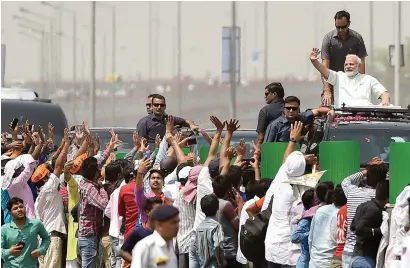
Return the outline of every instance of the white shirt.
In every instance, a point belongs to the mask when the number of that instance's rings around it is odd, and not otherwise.
[[[182,183],[178,182],[178,178],[176,172],[177,169],[174,169],[174,171],[165,177],[163,191],[162,191],[167,198],[173,201],[175,201],[177,197],[179,192],[179,188],[181,184]]]
[[[132,259],[131,268],[152,268],[156,267],[167,268],[178,268],[177,258],[174,251],[174,247],[172,242],[167,243],[155,230],[153,234],[146,237],[138,242],[132,251]],[[164,263],[161,266],[160,263]]]
[[[247,201],[243,206],[240,216],[239,228],[238,237],[238,249],[236,259],[239,263],[246,265],[248,262],[248,261],[244,256],[241,251],[240,246],[240,239],[241,227],[245,224],[247,219],[249,219],[249,215],[246,211],[247,208],[254,203],[260,199],[258,198],[260,197],[256,196],[254,198]]]
[[[63,200],[58,190],[59,184],[60,186],[60,181],[58,177],[52,173],[47,181],[41,189],[35,203],[35,211],[36,217],[42,221],[44,225],[47,232],[57,231],[63,234],[67,234],[66,227],[66,215],[64,209],[64,205]]]
[[[197,192],[196,207],[195,220],[193,228],[194,232],[197,229],[200,224],[205,218],[205,214],[202,212],[200,204],[201,200],[205,195],[212,194],[213,192],[212,182],[211,177],[209,173],[209,168],[210,167],[206,166],[201,169],[201,170],[198,176],[197,185]]]
[[[378,98],[385,92],[387,92],[386,88],[375,78],[369,75],[359,73],[355,76],[349,77],[343,72],[337,72],[330,70],[329,76],[327,80],[328,83],[334,86],[334,98],[335,108],[340,108],[344,102],[348,106],[372,106],[372,96]]]
[[[118,238],[120,234],[120,229],[122,221],[122,217],[118,215],[118,205],[119,193],[122,186],[126,184],[124,180],[118,188],[114,190],[110,197],[110,200],[104,212],[104,213],[110,220],[109,234],[110,236]]]
[[[403,268],[410,267],[410,231],[409,231],[403,241],[403,248],[402,252],[403,252],[401,256],[401,267]]]

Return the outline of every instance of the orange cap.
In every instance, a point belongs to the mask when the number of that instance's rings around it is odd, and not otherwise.
[[[70,170],[71,173],[73,174],[77,173],[80,169],[84,160],[87,158],[87,153],[85,153],[79,156],[74,160],[72,168]]]
[[[35,183],[43,179],[49,172],[48,168],[46,163],[42,163],[44,164],[39,165],[36,169],[32,176],[31,180],[34,184]]]

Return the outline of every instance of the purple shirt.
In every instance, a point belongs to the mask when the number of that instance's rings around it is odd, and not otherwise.
[[[145,212],[144,207],[144,203],[147,198],[151,198],[156,197],[161,198],[165,204],[171,204],[172,206],[172,201],[167,198],[162,192],[160,196],[151,191],[148,193],[144,194],[144,189],[142,188],[138,188],[136,185],[135,190],[135,200],[138,207],[138,211],[140,215],[140,219],[141,223],[145,223],[148,221],[148,217]],[[137,224],[138,226],[138,221]]]

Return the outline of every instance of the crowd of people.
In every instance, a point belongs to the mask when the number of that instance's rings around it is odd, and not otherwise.
[[[271,83],[265,89],[266,106],[261,109],[256,130],[258,135],[253,147],[251,159],[245,159],[246,144],[243,138],[235,149],[231,144],[232,135],[240,126],[237,119],[221,120],[213,116],[209,117],[216,130],[212,137],[201,131],[210,146],[206,159],[199,159],[195,145],[188,145],[190,137],[177,130],[175,126],[185,126],[196,132],[199,128],[193,121],[166,114],[166,99],[157,93],[149,96],[146,105],[148,115],[140,120],[133,135],[134,147],[123,159],[116,159],[115,151],[121,144],[121,138],[112,129],[110,142],[101,145],[98,136],[93,137],[85,124],[71,128],[76,131],[73,137],[66,128],[62,142],[55,141],[53,124],[49,124],[47,133],[41,126],[10,124],[11,143],[2,135],[2,152],[1,203],[2,207],[1,256],[4,268],[65,267],[99,268],[200,267],[253,267],[342,268],[376,267],[399,268],[410,267],[410,185],[398,196],[390,217],[386,210],[389,198],[388,170],[382,160],[375,157],[365,169],[349,176],[337,185],[329,181],[322,181],[315,185],[304,184],[304,175],[315,169],[317,158],[312,155],[305,155],[295,149],[311,127],[316,116],[335,116],[332,104],[352,103],[356,105],[367,105],[375,93],[383,105],[389,104],[389,96],[386,89],[372,77],[364,74],[364,59],[366,55],[362,37],[353,31],[349,31],[350,15],[343,10],[335,15],[336,29],[325,37],[324,47],[343,42],[359,49],[359,53],[343,56],[343,68],[338,70],[341,61],[336,49],[327,49],[321,64],[318,60],[320,51],[313,48],[309,59],[325,79],[324,86],[323,106],[301,113],[299,99],[295,96],[286,96],[282,83]],[[287,142],[282,165],[271,178],[261,178],[261,146],[263,142]],[[188,154],[183,153],[185,148],[191,149]]]
[[[389,187],[386,167],[379,158],[374,158],[367,168],[346,178],[338,186],[325,180],[314,187],[303,185],[303,175],[316,164],[316,157],[295,151],[296,145],[301,142],[305,129],[300,114],[296,97],[290,96],[283,100],[283,119],[291,124],[287,132],[280,131],[283,142],[288,142],[282,165],[274,178],[261,178],[260,164],[261,150],[255,143],[250,161],[244,159],[247,144],[242,139],[236,148],[230,146],[233,133],[240,127],[237,119],[222,121],[213,116],[209,117],[216,129],[214,136],[209,138],[210,148],[207,159],[198,159],[193,150],[186,155],[183,151],[190,139],[174,129],[176,125],[184,124],[194,130],[199,128],[191,121],[165,114],[165,97],[158,95],[151,95],[147,104],[149,114],[138,123],[138,132],[133,132],[134,148],[122,159],[115,159],[115,151],[121,143],[120,137],[111,130],[111,139],[102,151],[98,137],[92,137],[86,125],[71,138],[67,128],[59,147],[53,146],[53,125],[48,126],[48,136],[40,126],[37,130],[28,123],[11,127],[12,143],[2,143],[2,238],[1,242],[3,267],[37,267],[37,261],[41,267],[242,267],[251,264],[256,267],[391,267],[392,263],[406,267],[408,255],[405,234],[409,227],[409,212],[410,191],[408,186],[399,196],[390,218],[385,210],[389,197]],[[306,117],[315,117],[321,113],[333,115],[334,111],[319,106],[319,112],[313,110]],[[18,141],[18,133],[24,138]],[[258,229],[258,224],[265,226]]]

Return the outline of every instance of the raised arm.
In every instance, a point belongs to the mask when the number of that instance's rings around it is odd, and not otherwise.
[[[69,147],[69,143],[68,130],[66,127],[64,130],[64,145],[62,150],[56,161],[55,166],[53,173],[55,175],[58,177],[62,174],[63,170],[67,157]]]
[[[239,123],[239,121],[235,119],[231,119],[227,124],[227,129],[221,149],[220,154],[220,168],[221,168],[227,172],[226,166],[230,167],[229,166],[230,162],[228,155],[228,150],[234,130],[235,131],[241,126],[237,124]],[[221,176],[225,174],[225,172],[221,172]]]
[[[327,81],[328,78],[330,73],[330,70],[322,63],[318,60],[319,58],[320,50],[316,48],[313,48],[311,53],[310,54],[310,59],[313,65]]]
[[[283,162],[284,164],[286,160],[289,155],[295,150],[296,144],[297,143],[299,143],[302,138],[301,133],[302,133],[303,125],[300,121],[296,121],[295,123],[291,125],[290,140],[284,154]]]
[[[216,158],[220,141],[221,135],[223,130],[225,126],[225,122],[222,123],[217,117],[211,115],[210,120],[215,126],[216,127],[216,131],[211,143],[210,149],[206,161],[204,162],[204,166],[209,166],[210,162],[214,160]]]

